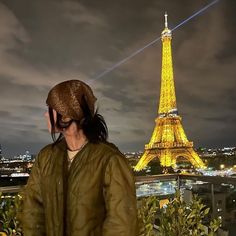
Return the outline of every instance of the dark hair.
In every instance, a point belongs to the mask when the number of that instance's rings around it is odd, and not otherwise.
[[[61,129],[67,128],[71,125],[73,121],[76,122],[77,126],[82,129],[89,142],[94,143],[102,142],[106,142],[108,137],[108,131],[106,123],[102,115],[98,114],[98,110],[95,111],[93,115],[84,97],[83,95],[82,100],[81,108],[83,112],[84,117],[80,120],[73,120],[73,119],[65,123],[62,119],[62,115],[57,112],[56,122],[55,124],[53,113],[53,108],[49,107],[49,114],[51,126],[51,134],[54,144],[58,143],[63,137],[62,132],[56,139],[56,128]]]

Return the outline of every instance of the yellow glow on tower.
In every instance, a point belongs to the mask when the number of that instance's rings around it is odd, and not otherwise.
[[[142,169],[154,158],[159,158],[162,166],[166,167],[175,166],[176,162],[179,157],[183,157],[190,162],[197,168],[205,168],[204,164],[198,155],[193,148],[193,142],[189,142],[185,133],[181,122],[181,118],[178,114],[176,103],[176,99],[173,72],[172,58],[171,45],[172,35],[170,30],[168,29],[167,14],[165,14],[165,27],[162,33],[162,59],[161,82],[160,99],[157,119],[155,120],[156,124],[151,138],[149,144],[145,145],[145,149],[144,153],[135,168],[136,172]]]
[[[167,28],[166,27],[162,33],[162,63],[161,80],[161,84],[160,101],[158,114],[166,114],[177,109],[176,106],[176,100],[174,83],[173,74],[172,56],[171,47],[171,40],[172,38],[171,31]]]

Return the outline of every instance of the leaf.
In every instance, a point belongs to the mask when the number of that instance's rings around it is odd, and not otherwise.
[[[204,211],[204,215],[208,215],[208,214],[210,210],[210,208],[206,208]]]

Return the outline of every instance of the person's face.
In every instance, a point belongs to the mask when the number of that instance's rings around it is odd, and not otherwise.
[[[44,115],[46,119],[48,130],[50,134],[51,132],[51,125],[49,113],[47,110],[44,114]],[[57,118],[57,114],[55,110],[53,108],[54,125],[56,122]]]

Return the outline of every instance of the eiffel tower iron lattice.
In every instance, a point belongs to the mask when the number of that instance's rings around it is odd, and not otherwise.
[[[160,100],[159,105],[158,116],[155,121],[156,123],[154,130],[149,143],[145,147],[144,153],[137,164],[134,169],[137,171],[139,171],[148,165],[149,162],[155,158],[159,158],[161,166],[166,167],[175,167],[178,158],[183,158],[188,161],[196,168],[204,168],[205,166],[203,162],[193,148],[193,142],[188,141],[187,137],[185,133],[181,122],[182,118],[178,114],[176,102],[175,88],[173,75],[173,71],[171,47],[171,43],[172,35],[171,30],[168,29],[167,14],[165,12],[165,27],[161,35],[162,43],[162,62],[161,79]]]

